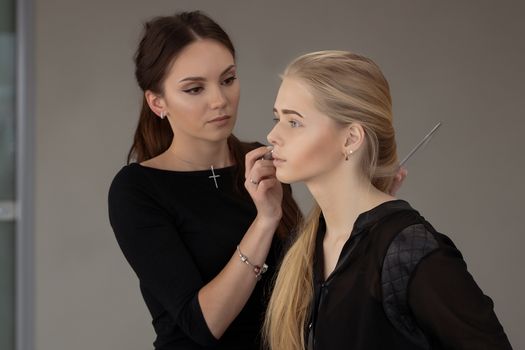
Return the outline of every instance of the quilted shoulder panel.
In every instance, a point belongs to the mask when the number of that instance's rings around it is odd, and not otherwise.
[[[387,316],[396,329],[423,349],[429,349],[430,347],[426,338],[415,322],[408,306],[407,295],[408,284],[411,276],[420,261],[427,255],[439,247],[438,243],[431,232],[429,232],[423,224],[416,224],[407,227],[395,236],[388,248],[383,262],[381,279],[383,298],[383,306]]]

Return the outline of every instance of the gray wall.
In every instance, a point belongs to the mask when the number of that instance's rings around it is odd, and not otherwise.
[[[149,316],[138,291],[138,283],[117,245],[107,219],[106,195],[111,179],[124,163],[138,115],[140,95],[133,78],[132,57],[143,21],[153,16],[185,9],[202,9],[222,24],[237,45],[242,94],[237,134],[245,139],[263,141],[272,124],[271,108],[279,82],[278,75],[289,60],[299,54],[320,49],[347,49],[370,56],[382,67],[391,84],[400,157],[406,153],[438,120],[445,123],[437,136],[409,165],[410,174],[399,195],[414,204],[439,230],[449,235],[462,251],[473,275],[485,292],[493,298],[498,315],[516,349],[525,348],[524,284],[521,254],[525,241],[522,220],[525,192],[522,180],[525,171],[522,138],[525,128],[524,116],[525,6],[519,1],[287,1],[106,1],[36,0],[36,276],[36,341],[38,350],[75,349],[149,349],[154,338]],[[310,199],[302,186],[295,187],[303,208],[310,207]]]

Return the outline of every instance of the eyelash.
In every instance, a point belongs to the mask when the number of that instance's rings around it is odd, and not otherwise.
[[[296,128],[302,126],[302,124],[301,123],[297,121],[292,119],[292,120],[289,121],[289,123],[292,128]]]
[[[296,120],[293,119],[288,121],[289,125],[290,123],[290,127],[294,128],[301,127],[302,125],[301,123]],[[274,117],[273,119],[274,123],[278,123],[280,120],[280,118]]]
[[[226,79],[225,79],[223,83],[226,85],[230,85],[234,83],[233,82],[237,79],[236,75],[234,75],[230,77]]]
[[[204,88],[200,87],[196,87],[192,88],[186,90],[182,90],[185,92],[191,95],[195,95],[199,93]]]
[[[195,87],[193,88],[192,88],[184,90],[183,91],[191,95],[196,95],[201,92],[204,88],[202,87]],[[229,86],[233,84],[233,82],[238,78],[234,75],[224,80],[221,84],[227,86]]]

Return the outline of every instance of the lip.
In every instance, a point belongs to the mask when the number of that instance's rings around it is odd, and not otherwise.
[[[229,115],[222,115],[224,116],[219,116],[207,122],[211,123],[220,122],[227,120],[231,118]]]
[[[278,164],[285,162],[285,160],[279,157],[279,156],[272,152],[272,154],[274,165],[277,163]]]
[[[274,167],[278,167],[282,165],[285,161],[283,160],[278,159],[274,159],[273,161],[273,165]]]

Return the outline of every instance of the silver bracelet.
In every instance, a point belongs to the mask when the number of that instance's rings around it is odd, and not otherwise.
[[[242,262],[252,267],[256,277],[257,281],[259,281],[264,273],[268,270],[268,266],[265,262],[262,267],[253,264],[249,261],[248,257],[243,254],[240,249],[240,245],[237,245],[237,251],[239,255],[241,262]]]

